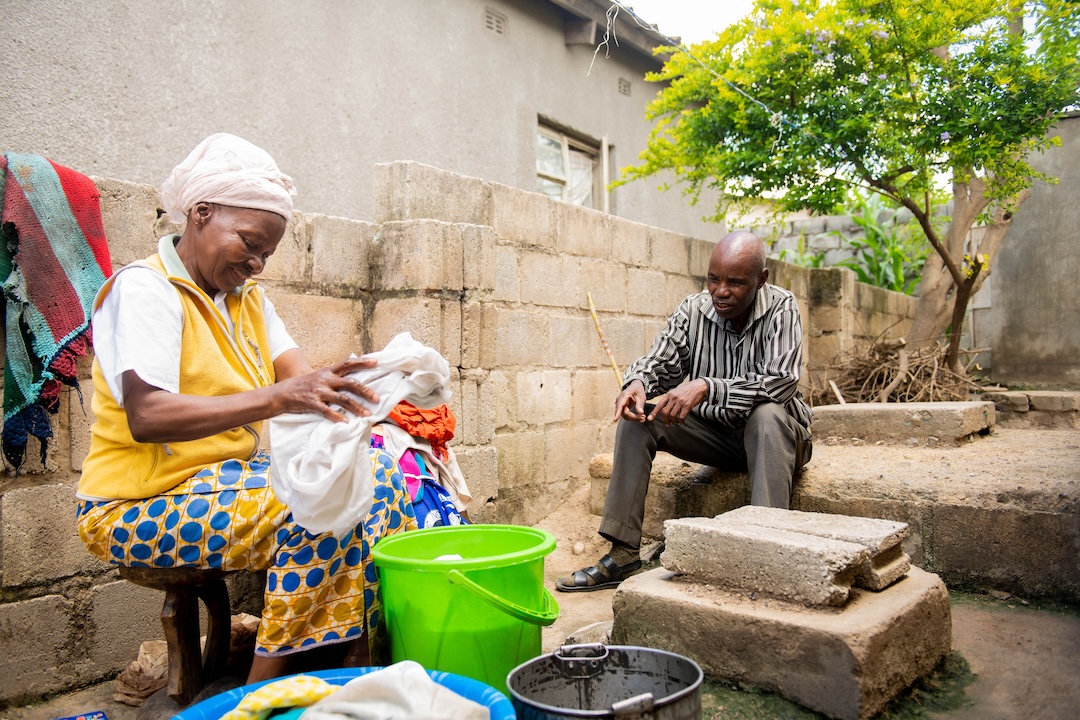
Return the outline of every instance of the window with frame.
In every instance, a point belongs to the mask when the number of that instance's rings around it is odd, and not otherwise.
[[[537,191],[554,199],[594,209],[605,209],[603,200],[605,188],[603,178],[602,147],[571,136],[550,126],[542,124],[538,126],[536,153]]]

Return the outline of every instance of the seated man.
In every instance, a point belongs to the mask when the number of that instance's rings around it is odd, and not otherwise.
[[[591,591],[615,586],[641,566],[639,552],[645,503],[653,460],[658,449],[699,464],[749,471],[753,505],[788,508],[794,473],[810,459],[812,449],[810,435],[811,411],[797,389],[800,373],[802,329],[795,297],[789,291],[767,284],[766,251],[761,239],[747,231],[729,233],[716,245],[710,257],[706,291],[687,297],[670,317],[648,353],[625,371],[623,388],[615,403],[616,436],[613,468],[599,533],[612,543],[610,551],[595,564],[558,581],[555,586],[563,592]],[[645,399],[662,394],[653,405]]]

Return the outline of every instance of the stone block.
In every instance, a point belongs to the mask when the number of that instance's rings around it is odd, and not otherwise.
[[[522,251],[518,260],[520,270],[519,291],[520,301],[544,306],[563,307],[576,307],[578,304],[576,296],[580,287],[577,259],[569,256],[530,251]]]
[[[610,216],[602,212],[566,203],[558,203],[559,223],[559,233],[555,249],[560,253],[604,259],[610,256],[611,237]]]
[[[110,257],[114,270],[132,262],[148,257],[157,251],[157,241],[161,235],[179,231],[179,226],[168,224],[156,228],[161,204],[157,189],[152,186],[105,178],[93,177],[99,192],[103,226],[108,243]],[[161,229],[160,235],[155,229]]]
[[[496,285],[496,261],[495,257],[496,237],[493,229],[487,226],[460,224],[459,228],[462,236],[463,256],[463,285],[466,290],[478,290],[491,291]]]
[[[516,415],[519,421],[534,425],[541,425],[569,420],[571,416],[572,393],[570,372],[566,370],[544,370],[518,373],[516,380],[517,402]]]
[[[627,266],[645,267],[649,264],[649,226],[621,218],[612,216],[610,220],[611,226],[611,259]]]
[[[75,490],[73,486],[61,484],[48,484],[9,490],[0,499],[0,527],[3,531],[0,546],[0,566],[3,570],[3,587],[11,588],[29,585],[40,585],[81,573],[100,572],[105,564],[90,555],[79,538],[75,524]]]
[[[545,452],[546,456],[545,469],[547,482],[551,483],[585,476],[592,456],[597,446],[597,424],[579,423],[568,427],[550,427],[546,429],[546,439]]]
[[[689,262],[689,245],[687,237],[678,233],[653,227],[650,231],[650,267],[669,273],[687,275],[691,273]],[[707,261],[706,267],[693,271],[704,275],[707,270]]]
[[[307,282],[311,275],[312,261],[312,217],[301,213],[297,213],[289,220],[284,234],[273,255],[266,264],[263,273],[256,279],[262,283],[280,283],[299,285]]]
[[[868,560],[857,569],[853,585],[872,590],[880,590],[904,576],[910,567],[910,560],[902,548],[902,541],[908,534],[907,524],[886,520],[754,506],[746,506],[721,516],[726,523],[747,524],[850,542],[865,547],[870,554]]]
[[[541,365],[546,365],[548,335],[548,318],[546,314],[532,311],[499,308],[497,312],[496,325],[496,367]]]
[[[507,372],[502,370],[491,370],[488,374],[487,384],[491,387],[491,393],[494,399],[495,415],[495,425],[497,430],[510,428],[516,424],[516,394],[515,383],[516,373]]]
[[[524,245],[530,245],[554,249],[558,230],[558,203],[542,194],[523,190],[496,183],[490,183],[493,203],[493,230],[500,239]]]
[[[381,163],[375,166],[373,187],[375,219],[379,223],[403,220],[430,219],[448,222],[492,226],[494,217],[491,185],[479,179],[461,175],[412,161]]]
[[[495,446],[476,447],[460,446],[454,451],[460,469],[468,487],[472,500],[468,509],[474,520],[484,522],[473,515],[474,511],[481,512],[488,501],[497,498],[499,491],[498,461],[499,451]]]
[[[668,276],[658,270],[631,268],[626,269],[625,282],[626,287],[625,294],[627,308],[636,314],[664,316],[670,313],[676,307],[670,301],[667,290]],[[672,276],[673,279],[686,280],[678,276]]]
[[[1031,410],[1053,412],[1075,412],[1080,409],[1080,392],[1058,391],[1028,391],[1027,396],[1029,400]]]
[[[611,353],[621,373],[633,362],[644,354],[648,349],[656,333],[649,330],[650,321],[639,318],[616,315],[601,318],[601,326],[604,332]],[[656,325],[657,331],[663,327],[663,321],[659,321]],[[608,361],[605,353],[604,360]]]
[[[709,262],[713,251],[716,245],[716,241],[703,240],[694,238],[688,238],[687,243],[689,256],[689,272],[691,276],[697,279],[704,279],[707,275]]]
[[[614,400],[620,391],[621,381],[608,366],[595,369],[582,369],[575,372],[572,378],[572,403],[571,420],[575,422],[601,420],[609,422],[614,410]]]
[[[380,226],[366,222],[337,217],[313,214],[307,216],[311,251],[311,280],[318,287],[329,287],[339,294],[349,297],[358,297],[362,291],[369,291],[372,287],[372,245]]]
[[[687,655],[699,663],[707,675],[766,688],[827,716],[847,720],[867,720],[915,680],[932,670],[951,649],[951,611],[946,588],[938,576],[913,568],[907,578],[878,593],[856,589],[844,609],[795,606],[776,600],[680,581],[662,567],[630,577],[620,585],[613,598],[612,644],[650,647]]]
[[[571,367],[592,367],[607,360],[593,322],[591,316],[552,315],[549,319],[549,334],[547,342],[547,365],[558,368]]]
[[[521,486],[542,485],[545,479],[546,437],[542,430],[531,430],[497,435],[493,443],[498,451],[498,472],[500,496],[507,490]]]
[[[68,689],[78,678],[76,671],[71,665],[73,658],[72,640],[74,603],[60,595],[48,595],[31,599],[0,604],[0,646],[8,650],[0,655],[0,707],[22,698],[30,698]]]
[[[93,608],[91,613],[92,631],[90,642],[90,653],[93,664],[104,672],[118,671],[137,658],[139,646],[143,641],[165,639],[161,619],[162,606],[165,595],[162,591],[147,588],[121,580],[94,587],[92,591]],[[205,616],[205,609],[200,602],[200,610]]]
[[[493,304],[475,301],[468,295],[461,307],[462,318],[461,363],[462,368],[490,368],[496,363],[497,309]]]
[[[343,298],[278,292],[270,294],[276,309],[286,327],[313,367],[319,368],[339,361],[354,353],[360,355],[366,351],[360,329],[363,323],[364,311],[361,301]]]
[[[429,297],[412,297],[408,298],[388,298],[380,300],[375,306],[370,329],[371,344],[375,350],[382,349],[397,333],[410,332],[415,340],[439,351],[447,360],[452,368],[461,365],[461,327],[462,315],[460,302]]]
[[[61,392],[61,407],[58,420],[61,427],[61,434],[68,437],[68,468],[75,473],[81,472],[83,462],[89,453],[90,435],[90,428],[95,419],[92,408],[93,382],[89,379],[79,379],[80,394],[67,390]]]
[[[979,433],[985,433],[994,426],[995,416],[994,405],[988,401],[971,402],[885,403],[848,403],[844,405],[828,405],[815,407],[812,431],[815,437],[858,438],[867,441],[914,444],[957,443]]]
[[[688,296],[701,292],[704,288],[703,283],[698,279],[681,275],[667,275],[664,287],[664,305],[666,309],[651,313],[656,316],[666,319],[679,305]],[[639,311],[638,300],[632,292],[628,299],[629,308],[635,312]]]
[[[461,379],[461,401],[463,412],[458,418],[458,424],[455,436],[467,445],[484,445],[494,438],[495,431],[495,398],[492,387],[486,383],[487,375],[480,371],[469,371]]]
[[[517,246],[500,244],[495,247],[495,283],[492,292],[492,299],[507,302],[519,302],[521,279],[519,268],[519,250]]]
[[[628,280],[627,269],[623,265],[603,260],[581,259],[579,269],[579,285],[569,290],[567,297],[569,301],[584,309],[589,309],[588,297],[591,293],[596,311],[624,312],[627,308]]]
[[[869,560],[870,551],[858,544],[759,526],[725,521],[724,515],[714,518],[688,518],[667,520],[664,524],[666,548],[660,560],[665,568],[694,580],[733,590],[754,591],[808,605],[842,605],[847,601],[857,568]]]
[[[461,226],[449,223],[427,220],[384,223],[375,238],[372,256],[373,260],[372,283],[375,289],[386,291],[415,290],[463,290],[464,255]]]

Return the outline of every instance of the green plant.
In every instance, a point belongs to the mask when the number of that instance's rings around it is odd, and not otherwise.
[[[809,268],[822,268],[825,264],[825,257],[826,253],[824,251],[816,252],[811,251],[804,233],[800,232],[797,242],[796,250],[784,249],[779,252],[779,260],[802,267]]]
[[[863,237],[851,237],[840,231],[829,233],[842,237],[855,252],[855,257],[836,263],[855,271],[860,281],[883,288],[911,295],[915,295],[923,266],[932,249],[923,239],[911,222],[902,225],[897,219],[898,210],[887,208],[880,196],[874,195],[866,197],[856,193],[851,218],[863,231]]]

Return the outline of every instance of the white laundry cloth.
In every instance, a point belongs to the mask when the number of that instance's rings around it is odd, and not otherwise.
[[[381,399],[376,406],[361,400],[371,414],[364,417],[350,416],[347,422],[336,423],[314,413],[280,415],[270,420],[271,480],[275,494],[291,509],[294,520],[312,533],[330,532],[342,538],[369,512],[373,497],[372,469],[370,459],[370,434],[372,425],[385,418],[398,402],[404,399],[421,408],[433,407],[449,401],[449,364],[437,351],[414,340],[409,333],[400,333],[383,350],[367,355],[377,361],[376,367],[360,370],[350,375],[372,389]]]
[[[462,696],[434,681],[418,662],[405,660],[350,680],[339,690],[311,705],[301,716],[300,720],[489,720],[490,713],[487,707]]]

